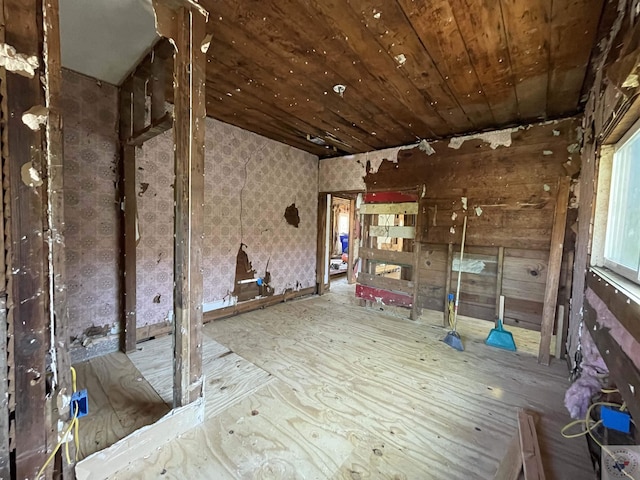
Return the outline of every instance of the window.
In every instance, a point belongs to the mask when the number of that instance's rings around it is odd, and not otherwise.
[[[613,160],[604,257],[607,267],[637,283],[640,283],[640,121],[616,144]]]

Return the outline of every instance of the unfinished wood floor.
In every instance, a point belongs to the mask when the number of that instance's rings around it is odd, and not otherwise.
[[[514,334],[521,350],[516,354],[487,347],[483,342],[492,324],[462,319],[458,326],[467,350],[457,352],[440,341],[446,332],[441,326],[442,314],[426,313],[417,323],[386,312],[356,307],[349,287],[335,285],[334,293],[279,305],[205,325],[205,353],[210,347],[207,377],[207,418],[203,425],[174,440],[149,457],[125,467],[115,479],[169,478],[182,479],[491,479],[512,435],[517,431],[516,412],[522,406],[540,414],[538,429],[548,479],[555,480],[594,478],[583,439],[564,440],[558,431],[569,419],[562,404],[564,390],[568,387],[566,366],[557,360],[549,368],[536,364],[536,334],[520,331]],[[223,392],[221,378],[233,378],[233,370],[248,369],[227,382],[235,397],[226,402],[208,399]],[[243,375],[256,375],[256,371],[272,375],[242,383]],[[170,361],[165,364],[166,378],[170,378]],[[158,341],[158,352],[170,348]],[[220,361],[234,354],[230,365]],[[152,344],[144,346],[152,358]],[[219,402],[214,409],[209,402]]]
[[[77,373],[77,385],[79,390],[88,389],[88,397],[89,415],[79,419],[79,433],[80,447],[78,458],[80,460],[97,451],[104,449],[138,429],[155,422],[170,410],[170,406],[159,395],[124,353],[117,352],[96,358],[74,365]]]

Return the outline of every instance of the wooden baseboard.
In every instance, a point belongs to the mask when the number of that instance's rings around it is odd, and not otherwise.
[[[204,313],[203,316],[203,323],[228,317],[262,308],[291,300],[297,298],[314,294],[317,290],[314,286],[296,291],[286,292],[285,293],[239,303],[238,304]]]
[[[243,313],[266,307],[316,293],[316,287],[314,286],[296,291],[285,292],[285,293],[243,302],[227,307],[210,311],[203,314],[203,323],[229,317]],[[168,321],[136,328],[136,340],[139,342],[159,336],[170,334],[173,329],[173,325]]]

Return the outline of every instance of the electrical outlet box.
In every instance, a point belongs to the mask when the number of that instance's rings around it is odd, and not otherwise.
[[[70,418],[76,417],[80,418],[88,414],[88,393],[86,389],[85,389],[72,393],[71,404]]]
[[[626,412],[622,412],[616,409],[610,408],[606,406],[601,406],[601,417],[603,424],[606,428],[614,429],[627,434],[630,432],[630,415]]]

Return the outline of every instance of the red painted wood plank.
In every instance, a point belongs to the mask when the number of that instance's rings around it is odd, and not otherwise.
[[[401,192],[392,191],[388,192],[384,192],[368,193],[364,195],[364,203],[385,203],[408,202],[413,202],[418,201],[418,194],[413,194]]]
[[[376,302],[380,299],[384,305],[391,305],[411,308],[413,303],[413,298],[409,295],[405,295],[393,292],[364,285],[358,284],[356,286],[356,296],[365,300]]]

